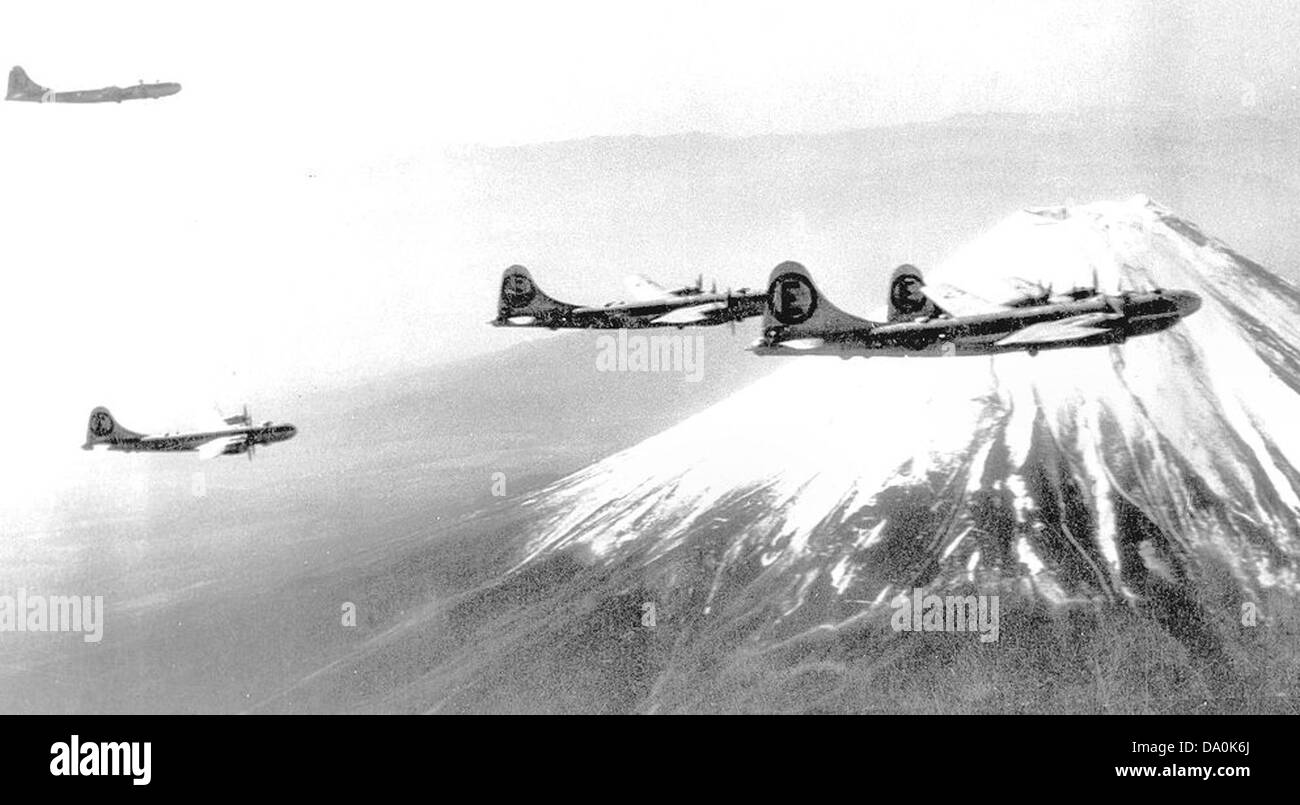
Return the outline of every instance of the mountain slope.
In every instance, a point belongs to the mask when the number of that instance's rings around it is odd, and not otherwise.
[[[1147,574],[1129,542],[1146,543],[1168,566],[1187,569],[1195,552],[1225,563],[1248,591],[1275,586],[1294,592],[1300,484],[1300,431],[1293,422],[1300,362],[1300,293],[1153,204],[1137,202],[1021,213],[954,257],[936,276],[971,287],[1013,275],[1062,286],[1085,283],[1094,268],[1102,287],[1149,285],[1193,289],[1206,297],[1205,309],[1180,327],[1112,349],[1071,350],[1057,355],[921,360],[829,361],[808,357],[683,424],[564,480],[533,500],[544,533],[529,541],[525,562],[567,546],[581,545],[602,562],[620,561],[632,554],[649,565],[680,546],[710,520],[743,520],[746,527],[729,549],[730,562],[752,553],[766,567],[790,573],[784,610],[793,614],[817,587],[836,597],[876,600],[898,588],[935,580],[972,580],[983,570],[1023,579],[1052,600],[1133,595]],[[923,537],[933,542],[910,561]]]
[[[340,668],[390,676],[384,694],[356,701],[362,709],[602,711],[1032,711],[1275,710],[1295,707],[1297,557],[1300,526],[1300,430],[1293,425],[1300,382],[1300,292],[1156,204],[1142,198],[1129,201],[1016,213],[936,269],[933,277],[988,294],[1012,276],[1064,288],[1096,281],[1104,291],[1155,285],[1198,292],[1205,306],[1181,326],[1116,347],[985,358],[840,360],[802,357],[672,428],[463,526],[464,532],[515,534],[508,570],[400,624]],[[893,604],[918,587],[929,593],[996,596],[1002,601],[1000,637],[987,643],[965,634],[899,632],[890,625]],[[317,702],[342,695],[347,676],[328,677],[295,694]]]

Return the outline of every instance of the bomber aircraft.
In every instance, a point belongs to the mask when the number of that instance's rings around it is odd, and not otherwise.
[[[170,82],[146,84],[142,81],[136,85],[123,88],[114,86],[99,89],[62,92],[50,90],[32,81],[21,66],[14,66],[10,72],[6,100],[53,103],[79,103],[120,102],[127,100],[164,97],[180,92],[181,84]]]
[[[759,355],[913,356],[988,355],[1021,350],[1035,356],[1040,350],[1118,344],[1130,337],[1163,331],[1200,308],[1200,297],[1189,291],[1159,289],[1106,295],[1098,290],[1095,273],[1092,288],[1076,288],[1058,295],[1040,286],[1010,302],[992,303],[949,285],[926,286],[920,271],[908,264],[898,267],[891,278],[888,294],[888,322],[874,322],[844,313],[818,292],[807,270],[797,262],[784,262],[771,272],[762,335],[749,350]]]
[[[198,452],[200,459],[209,459],[221,455],[236,455],[245,452],[251,462],[256,446],[278,442],[292,438],[297,432],[293,425],[273,423],[269,421],[254,426],[246,406],[241,415],[224,418],[224,424],[232,427],[203,431],[149,435],[135,432],[120,426],[106,407],[93,408],[89,417],[85,442],[81,449],[90,450],[98,446],[111,450],[134,452]]]
[[[629,301],[614,302],[603,306],[582,306],[555,301],[541,290],[524,267],[515,264],[504,272],[501,283],[497,318],[489,323],[499,327],[523,327],[605,329],[629,329],[668,326],[713,325],[735,321],[763,314],[767,298],[746,288],[719,293],[715,284],[708,293],[703,290],[703,278],[699,276],[695,285],[667,289],[642,276],[630,277],[627,282]]]

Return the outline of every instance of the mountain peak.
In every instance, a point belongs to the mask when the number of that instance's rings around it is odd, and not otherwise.
[[[1182,288],[1201,294],[1205,309],[1166,333],[1112,347],[984,357],[849,360],[803,357],[673,428],[553,484],[525,502],[537,517],[535,535],[524,544],[519,568],[560,551],[574,551],[591,563],[633,566],[652,576],[688,556],[708,555],[717,579],[705,606],[726,606],[726,577],[752,578],[780,603],[772,628],[790,618],[803,626],[850,617],[915,587],[1006,584],[1050,603],[1139,601],[1156,583],[1201,577],[1210,565],[1231,574],[1246,599],[1272,588],[1295,594],[1300,514],[1300,433],[1292,425],[1300,391],[1300,292],[1143,195],[1123,201],[1024,210],[955,252],[932,276],[988,297],[1013,278],[1063,287],[1097,284],[1108,293],[1135,287]]]
[[[1114,287],[1148,284],[1195,291],[1204,300],[1200,312],[1167,331],[1114,346],[988,357],[836,359],[827,357],[759,358],[735,349],[732,367],[775,361],[776,369],[644,440],[548,485],[465,518],[451,540],[430,540],[413,567],[419,591],[438,584],[426,568],[458,568],[487,552],[492,558],[472,584],[428,603],[353,659],[318,675],[293,694],[297,703],[356,690],[358,672],[405,666],[408,675],[367,705],[439,712],[1036,712],[1273,711],[1293,706],[1297,692],[1294,641],[1300,543],[1300,431],[1292,425],[1300,393],[1300,292],[1148,198],[1123,201],[1017,212],[952,254],[933,274],[963,285],[1023,278]],[[979,635],[958,633],[932,602],[976,607]],[[619,400],[596,391],[608,407],[622,411]]]

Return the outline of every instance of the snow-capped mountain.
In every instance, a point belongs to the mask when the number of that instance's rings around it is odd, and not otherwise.
[[[559,481],[524,501],[533,526],[514,573],[563,551],[590,566],[630,574],[659,601],[660,617],[723,618],[758,607],[766,614],[752,627],[755,637],[777,638],[885,611],[891,600],[916,588],[1021,591],[1050,604],[1140,602],[1158,588],[1194,585],[1208,574],[1229,573],[1243,603],[1272,590],[1292,597],[1300,587],[1300,290],[1142,196],[1129,201],[1020,211],[962,250],[928,276],[989,297],[1012,297],[1012,278],[1062,289],[1097,284],[1105,292],[1156,287],[1192,290],[1204,299],[1203,309],[1169,331],[1116,346],[990,357],[838,359],[812,356],[790,359],[776,372],[665,432]]]
[[[1202,309],[1169,330],[1114,346],[983,357],[915,358],[758,357],[736,350],[734,361],[776,361],[777,368],[659,434],[539,489],[470,516],[396,566],[378,566],[345,589],[402,574],[412,590],[380,605],[400,610],[389,628],[261,708],[294,710],[347,698],[352,709],[415,712],[1294,712],[1300,699],[1298,536],[1300,529],[1300,291],[1144,197],[1130,201],[1018,212],[955,253],[929,276],[991,299],[1037,282],[1060,293],[1096,282],[1104,292],[1165,286],[1199,293]],[[919,597],[1000,602],[996,635],[898,629],[899,602],[917,601]],[[872,315],[848,298],[831,300],[851,312]]]

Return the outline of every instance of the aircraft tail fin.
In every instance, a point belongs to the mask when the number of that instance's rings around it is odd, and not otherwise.
[[[118,424],[109,410],[102,405],[93,409],[88,420],[86,436],[86,441],[81,448],[90,450],[97,444],[109,444],[140,437],[141,434],[122,427]]]
[[[526,268],[520,265],[511,265],[503,274],[500,289],[497,318],[491,323],[496,326],[547,326],[577,306],[556,301],[542,291]]]
[[[14,66],[10,71],[6,100],[41,100],[48,89],[32,81],[21,66]]]
[[[935,303],[922,290],[925,284],[921,271],[911,264],[904,264],[897,267],[891,277],[889,285],[888,314],[888,322],[906,321],[935,316],[940,312]]]
[[[797,262],[787,261],[774,268],[769,279],[768,298],[763,320],[764,340],[781,342],[806,338],[818,338],[829,333],[858,329],[870,329],[878,324],[841,311],[819,292],[806,268]]]

